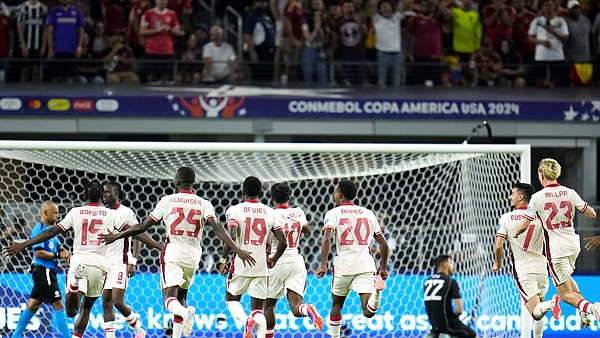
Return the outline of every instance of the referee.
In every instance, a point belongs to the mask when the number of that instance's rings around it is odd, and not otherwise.
[[[71,253],[62,246],[58,237],[54,237],[46,241],[32,246],[34,253],[34,267],[32,271],[32,276],[34,284],[27,307],[22,313],[12,337],[17,338],[22,337],[25,330],[31,319],[38,310],[42,303],[51,303],[55,313],[55,323],[56,327],[61,334],[63,338],[71,338],[71,333],[67,325],[66,318],[66,314],[60,291],[56,277],[56,271],[58,267],[58,259],[63,259],[70,260]],[[52,226],[59,219],[59,210],[57,205],[50,201],[44,201],[40,210],[41,217],[39,222],[34,227],[31,234],[31,238],[35,237],[43,231]]]

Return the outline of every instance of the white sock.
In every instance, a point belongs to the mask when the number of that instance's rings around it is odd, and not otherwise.
[[[165,304],[165,308],[170,312],[175,315],[182,317],[182,318],[186,316],[187,312],[187,308],[182,305],[175,297],[170,297],[166,299]]]
[[[330,321],[331,337],[334,338],[339,338],[340,336],[340,334],[342,319],[341,317],[331,317],[330,315]]]
[[[381,297],[381,291],[379,290],[375,290],[372,294],[368,300],[367,306],[367,310],[370,312],[375,313],[378,309],[380,305]]]
[[[126,317],[125,318],[126,322],[133,328],[135,333],[141,333],[142,329],[142,324],[140,320],[138,320],[136,314],[132,311],[130,315]]]
[[[251,311],[251,316],[255,321],[255,326],[257,338],[265,338],[266,334],[267,325],[266,322],[266,317],[265,317],[262,309],[255,309]]]
[[[533,337],[536,338],[542,338],[543,336],[544,324],[544,320],[540,320],[538,321],[534,321],[533,326]]]
[[[172,338],[181,338],[183,331],[183,324],[184,323],[180,322],[179,323],[173,322],[173,331]]]
[[[546,313],[552,308],[552,300],[548,300],[548,301],[541,302],[536,305],[532,312],[534,318],[539,318],[539,319],[543,318]]]
[[[115,322],[113,321],[108,321],[110,322],[105,322],[104,326],[105,334],[106,338],[115,338]]]
[[[237,319],[244,324],[246,324],[246,323],[248,316],[245,312],[241,304],[237,301],[227,301],[226,304],[227,308],[231,314],[235,319]]]
[[[298,305],[298,311],[301,315],[305,317],[308,316],[308,305],[304,303],[302,303]]]

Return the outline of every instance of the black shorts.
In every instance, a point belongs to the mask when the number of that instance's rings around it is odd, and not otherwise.
[[[58,300],[62,300],[62,295],[61,295],[56,276],[56,270],[46,268],[40,265],[35,265],[32,271],[32,276],[34,284],[30,298],[42,301],[44,303],[52,303]]]

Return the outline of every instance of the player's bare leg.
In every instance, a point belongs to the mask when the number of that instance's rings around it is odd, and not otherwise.
[[[290,306],[291,312],[297,317],[309,317],[313,323],[313,325],[316,329],[320,331],[323,326],[323,319],[316,310],[315,305],[304,303],[303,297],[297,293],[289,289],[287,293],[287,298]]]
[[[71,318],[76,316],[79,310],[81,297],[83,296],[83,293],[79,292],[79,281],[85,277],[85,265],[79,264],[74,267],[74,279],[67,279],[66,306],[66,312],[68,317]]]
[[[104,315],[104,326],[105,334],[106,338],[115,338],[115,315],[114,310],[112,293],[112,289],[104,289],[102,293],[102,303]]]
[[[255,320],[250,316],[246,314],[242,306],[239,302],[241,298],[241,295],[233,295],[226,291],[226,305],[232,316],[244,324],[244,331],[243,338],[253,338],[252,330],[255,324]],[[259,305],[262,306],[262,304]],[[265,321],[266,324],[266,318]]]
[[[533,328],[533,332],[534,338],[538,338],[542,337],[544,328],[543,316],[552,309],[553,315],[556,319],[560,318],[561,311],[559,305],[560,301],[560,297],[557,295],[553,295],[552,299],[547,301],[543,301],[543,297],[536,295],[530,299],[525,305],[529,312],[532,316],[534,320]]]
[[[363,310],[363,315],[368,318],[373,317],[377,311],[379,307],[381,299],[381,293],[385,288],[385,281],[378,275],[374,275],[374,288],[372,294],[364,293],[360,294],[362,308]]]
[[[174,315],[173,322],[173,338],[180,338],[182,334],[187,337],[190,336],[193,328],[195,308],[193,307],[187,307],[187,289],[182,289],[178,286],[173,286],[163,289],[163,296],[165,303],[165,308]]]
[[[339,296],[332,294],[332,306],[330,314],[330,318],[331,336],[333,338],[340,338],[340,332],[342,321],[342,316],[341,312],[346,298],[346,296]]]
[[[84,295],[83,302],[81,308],[79,317],[75,320],[74,327],[73,338],[81,338],[83,335],[88,324],[89,320],[90,313],[93,306],[98,297],[85,297]]]
[[[276,307],[277,299],[268,298],[265,300],[264,313],[266,319],[267,327],[266,334],[266,338],[273,338],[274,336],[274,328],[276,324],[275,307]]]
[[[582,295],[577,292],[573,291],[572,286],[572,276],[570,279],[563,283],[557,286],[556,288],[559,293],[562,300],[583,312],[585,312],[594,315],[600,322],[600,312],[596,311],[596,308],[588,301],[582,297]]]
[[[136,315],[131,308],[124,301],[125,290],[121,289],[113,288],[112,291],[112,298],[114,306],[124,316],[126,321],[134,330],[135,334],[135,338],[144,338],[146,335],[146,331],[142,327],[142,323],[138,320]]]
[[[586,328],[590,326],[592,321],[592,318],[585,312],[580,311],[582,310],[577,309],[577,313],[580,317],[580,328]],[[572,291],[581,294],[578,285],[574,279],[570,278],[571,287]]]
[[[265,338],[266,336],[267,324],[265,316],[263,312],[263,305],[265,301],[264,299],[254,298],[256,297],[251,297],[251,305],[252,309],[250,317],[253,319],[256,327],[257,338]]]

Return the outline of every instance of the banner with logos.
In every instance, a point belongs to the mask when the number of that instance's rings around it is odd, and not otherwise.
[[[347,335],[353,337],[390,337],[423,336],[430,327],[422,300],[424,275],[397,275],[389,277],[380,308],[374,318],[367,318],[362,315],[359,298],[355,293],[348,297],[343,310],[343,327]],[[242,334],[242,323],[234,321],[226,308],[224,292],[225,277],[215,274],[198,274],[192,287],[188,293],[188,304],[197,307],[194,319],[194,335],[206,337],[229,337],[233,333]],[[148,337],[163,337],[173,317],[164,309],[158,274],[147,273],[137,275],[131,279],[129,289],[126,294],[126,303],[130,304],[149,333]],[[307,318],[297,318],[292,315],[286,300],[279,301],[276,309],[277,319],[277,336],[289,338],[304,336],[314,338],[329,338],[327,322],[331,301],[330,288],[331,276],[320,279],[308,274],[306,303],[322,304],[318,309],[324,317],[326,325],[322,331],[316,332]],[[32,284],[30,275],[19,273],[2,273],[0,280],[0,332],[7,335],[16,327],[21,312],[25,309]],[[482,304],[474,325],[480,336],[487,337],[509,332],[516,336],[521,324],[520,313],[514,313],[515,304],[508,304],[506,297],[496,297],[493,313],[486,313]],[[573,307],[562,302],[563,317],[555,321],[550,314],[546,315],[544,337],[594,337],[600,334],[599,324],[594,320],[591,327],[583,330],[579,328],[579,320]],[[41,338],[58,337],[51,324],[52,308],[45,304],[32,320],[28,328],[30,335]],[[600,276],[577,276],[576,278],[582,293],[592,301],[597,301],[596,287],[600,282]],[[92,336],[103,335],[101,300],[98,300],[92,311],[86,335]],[[514,283],[509,276],[492,275],[485,278],[484,293],[488,286],[500,283]],[[124,321],[123,317],[116,311],[117,317],[116,321],[117,335],[125,336],[132,331]],[[464,299],[465,312],[470,313],[476,299]],[[249,298],[243,296],[242,303],[248,313],[250,309]],[[459,278],[459,283],[468,283],[467,278],[479,280],[479,276]],[[59,281],[64,285],[65,275],[59,273]],[[552,286],[549,295],[556,292]],[[74,320],[68,319],[71,328]],[[464,321],[469,322],[468,316]]]
[[[295,97],[286,91],[279,96],[274,88],[269,91],[261,91],[237,90],[233,96],[226,93],[204,93],[194,96],[190,95],[156,94],[145,96],[123,93],[115,94],[108,89],[103,96],[77,97],[14,96],[10,97],[0,95],[0,115],[66,115],[89,116],[141,116],[203,118],[354,118],[385,119],[426,118],[443,119],[480,119],[547,120],[596,122],[600,121],[600,101],[553,101],[528,99],[502,100],[451,100],[392,98],[388,99],[374,98],[354,98],[348,95],[322,93],[315,91],[297,90]]]

